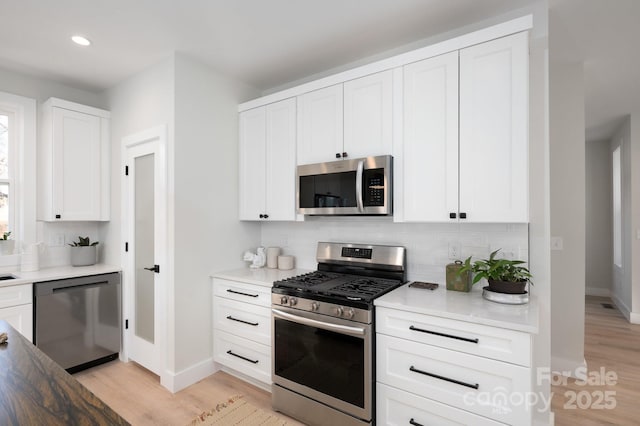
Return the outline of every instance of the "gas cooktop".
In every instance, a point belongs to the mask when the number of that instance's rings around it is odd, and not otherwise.
[[[368,307],[372,305],[374,299],[396,288],[406,282],[406,256],[404,247],[381,246],[344,243],[328,243],[320,242],[318,246],[317,256],[318,264],[318,270],[313,272],[274,282],[272,292],[284,295],[343,304],[347,306]]]

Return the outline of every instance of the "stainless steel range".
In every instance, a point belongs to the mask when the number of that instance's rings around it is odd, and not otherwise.
[[[361,425],[374,423],[375,356],[374,349],[374,299],[396,288],[406,282],[406,251],[404,247],[320,242],[317,249],[318,271],[275,282],[272,291],[273,348],[272,357],[272,404],[274,409],[311,425]]]

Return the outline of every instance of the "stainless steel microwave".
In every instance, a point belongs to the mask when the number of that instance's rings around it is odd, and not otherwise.
[[[297,196],[296,206],[298,214],[313,215],[391,215],[393,211],[392,190],[393,156],[380,156],[303,165],[297,167],[296,180]]]

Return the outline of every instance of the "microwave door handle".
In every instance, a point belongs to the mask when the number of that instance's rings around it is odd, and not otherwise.
[[[363,212],[364,210],[362,192],[363,168],[364,170],[364,160],[360,160],[357,165],[356,178],[356,197],[357,207],[359,212]]]

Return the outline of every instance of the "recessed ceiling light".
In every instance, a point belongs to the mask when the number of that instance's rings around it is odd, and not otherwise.
[[[84,46],[89,46],[91,43],[91,41],[84,37],[79,35],[76,35],[71,37],[72,41],[79,45]]]

